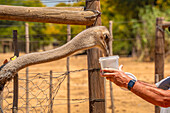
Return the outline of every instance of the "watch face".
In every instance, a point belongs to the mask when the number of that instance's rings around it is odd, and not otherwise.
[[[134,80],[130,80],[128,84],[128,89],[131,90],[131,89],[134,85],[136,81]]]
[[[135,83],[132,82],[130,82],[129,85],[131,86]]]

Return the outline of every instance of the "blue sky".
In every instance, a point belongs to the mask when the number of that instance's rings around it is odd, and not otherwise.
[[[48,3],[43,1],[45,0],[41,0],[43,3],[44,4],[48,7],[52,7],[56,5],[57,3],[58,2],[54,3]],[[57,1],[58,0],[56,0],[56,1]]]
[[[48,7],[52,7],[59,3],[61,2],[59,1],[71,1],[68,3],[74,3],[72,2],[76,0],[41,0],[43,3],[44,4]],[[67,3],[69,2],[64,2]]]

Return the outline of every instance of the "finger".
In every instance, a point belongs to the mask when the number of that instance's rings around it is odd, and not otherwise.
[[[106,77],[107,80],[111,80],[111,77]]]
[[[114,77],[106,77],[106,79],[112,82],[114,81],[113,78]]]
[[[100,76],[105,77],[113,77],[118,74],[116,73],[102,73],[102,75]]]
[[[118,69],[108,69],[110,68],[106,69],[106,68],[101,71],[106,72],[113,73],[119,71]]]
[[[123,67],[122,63],[119,67],[119,71],[120,69],[122,72]]]

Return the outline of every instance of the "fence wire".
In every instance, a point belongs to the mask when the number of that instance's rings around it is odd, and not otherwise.
[[[18,77],[19,85],[18,108],[18,112],[24,113],[26,112],[26,108],[29,109],[29,112],[37,113],[42,112],[44,113],[49,112],[50,102],[50,93],[52,94],[52,100],[53,106],[56,105],[63,105],[67,104],[67,102],[63,103],[56,103],[53,101],[58,100],[69,100],[67,99],[57,99],[55,98],[59,90],[61,85],[67,76],[68,73],[82,72],[83,71],[92,70],[90,71],[101,70],[99,69],[79,69],[81,70],[77,70],[62,72],[53,72],[52,75],[52,81],[50,81],[50,73],[29,73],[29,80],[26,80],[26,76],[25,78],[26,73],[19,73],[19,77],[20,75],[19,79]],[[4,113],[12,112],[13,106],[13,80],[12,80],[5,85],[3,93],[3,108],[2,108]],[[89,99],[89,98],[85,98],[81,99],[70,99],[72,105],[73,104],[83,103],[90,100]],[[26,98],[26,92],[27,94],[26,87],[26,81],[28,81],[29,87],[29,98]],[[50,87],[50,82],[52,82],[52,92],[48,92],[51,86]],[[28,105],[26,105],[26,103],[28,100]]]
[[[51,75],[47,74],[40,73],[34,74],[36,73],[31,74],[29,73],[30,76],[28,82],[30,87],[29,88],[29,96],[28,100],[27,100],[26,95],[26,89],[25,85],[26,83],[26,79],[22,77],[19,78],[19,89],[18,108],[18,112],[23,112],[25,113],[26,107],[30,107],[29,108],[29,112],[37,112],[35,113],[44,112],[42,113],[48,112],[49,104],[50,103],[49,96],[49,89],[50,85],[49,76]],[[13,87],[11,82],[13,82],[14,81],[9,81],[5,86],[3,94],[3,107],[4,113],[11,112],[11,111],[13,108],[12,102],[13,94]],[[51,92],[53,96],[53,102],[56,96],[59,89],[66,76],[66,74],[63,74],[59,75],[55,73],[53,73],[53,92]],[[28,106],[26,106],[26,101],[29,103]],[[22,75],[21,73],[20,75]]]

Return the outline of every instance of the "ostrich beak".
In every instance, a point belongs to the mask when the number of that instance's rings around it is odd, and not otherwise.
[[[106,51],[105,49],[106,53],[105,51],[105,56],[109,56],[110,55],[109,51],[109,47],[110,46],[106,45]]]
[[[109,53],[110,47],[110,43],[109,45],[111,38],[110,34],[108,35],[109,34],[105,35],[105,38],[103,42],[104,44],[103,43],[104,47],[104,56],[109,56],[111,54]]]
[[[105,43],[102,50],[105,57],[106,55],[106,57],[109,56],[109,46]]]

